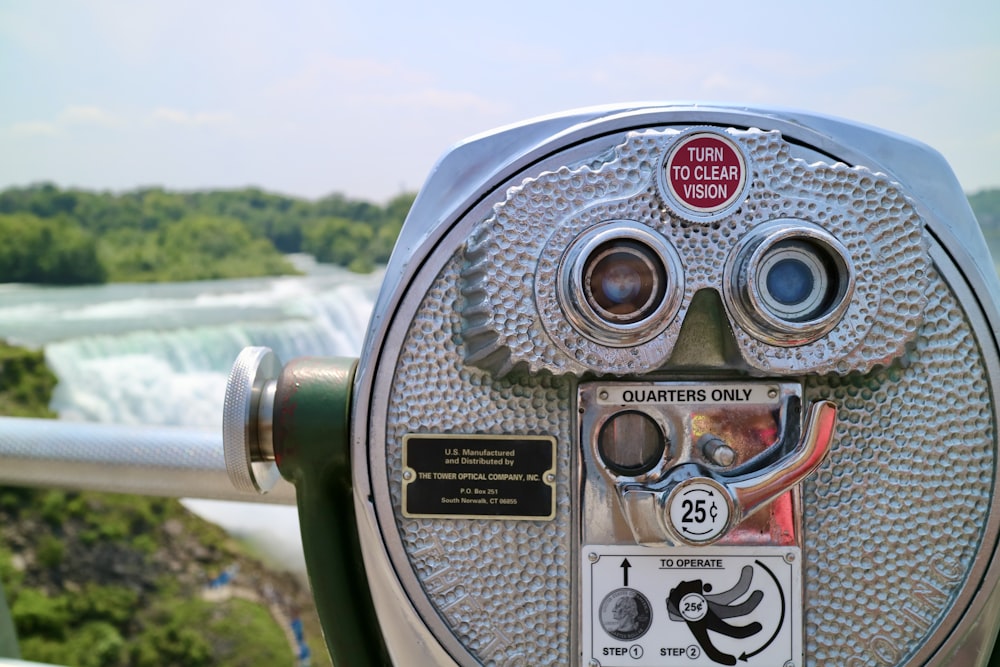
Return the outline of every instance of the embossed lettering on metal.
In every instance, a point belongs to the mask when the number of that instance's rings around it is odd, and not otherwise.
[[[584,545],[581,552],[581,664],[599,664],[603,667],[717,667],[721,665],[744,665],[748,667],[803,666],[803,603],[801,550],[794,547],[727,547],[657,548],[617,545]]]
[[[555,461],[556,441],[554,437],[463,434],[408,434],[403,441],[403,471],[402,478],[403,515],[410,518],[475,518],[517,520],[552,520],[555,515]]]
[[[700,383],[667,383],[660,384],[644,383],[640,384],[614,383],[600,387],[596,393],[597,403],[601,405],[672,405],[695,404],[705,405],[728,404],[763,405],[774,404],[779,396],[778,384],[743,383]]]

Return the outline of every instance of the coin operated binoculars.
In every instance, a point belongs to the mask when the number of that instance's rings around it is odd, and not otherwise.
[[[294,360],[283,368],[265,348],[248,348],[233,369],[226,414],[232,477],[243,489],[264,490],[281,474],[296,484],[307,564],[335,664],[657,667],[859,667],[987,665],[998,625],[997,381],[997,282],[989,255],[963,193],[943,158],[922,145],[878,130],[820,116],[764,109],[639,104],[549,117],[470,139],[443,157],[415,202],[391,259],[356,372],[352,360]]]

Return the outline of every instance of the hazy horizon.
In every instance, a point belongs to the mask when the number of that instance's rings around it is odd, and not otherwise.
[[[585,0],[568,7],[514,0],[501,8],[448,1],[431,6],[306,1],[283,5],[260,1],[125,3],[109,0],[21,3],[0,0],[0,189],[49,181],[61,187],[119,192],[145,186],[179,190],[258,187],[266,191],[314,199],[333,193],[380,202],[421,186],[438,157],[462,138],[529,118],[574,108],[640,100],[691,100],[801,109],[863,122],[920,140],[944,154],[967,193],[1000,186],[1000,132],[994,119],[1000,92],[994,83],[1000,69],[1000,3],[975,0],[958,9],[947,5],[893,7],[854,0],[831,6],[765,0],[752,6],[724,1],[705,13],[691,5],[645,0],[615,6]]]

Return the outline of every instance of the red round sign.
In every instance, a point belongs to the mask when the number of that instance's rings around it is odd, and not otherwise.
[[[713,133],[705,132],[690,135],[681,140],[671,151],[665,165],[665,180],[674,199],[686,208],[694,212],[711,214],[726,208],[736,201],[743,192],[746,181],[746,167],[743,155],[734,142],[723,136]]]

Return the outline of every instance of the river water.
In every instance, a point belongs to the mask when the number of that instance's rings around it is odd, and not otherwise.
[[[51,406],[63,420],[127,424],[199,427],[216,431],[221,439],[222,409],[227,375],[239,351],[245,346],[264,345],[272,348],[283,362],[301,355],[357,357],[383,274],[357,275],[335,267],[317,265],[307,256],[291,256],[304,276],[176,283],[124,284],[78,287],[46,287],[0,284],[0,337],[21,345],[44,348],[47,362],[59,378]],[[201,500],[185,500],[186,506],[232,531],[268,545],[272,556],[299,570],[302,560],[295,508]]]

